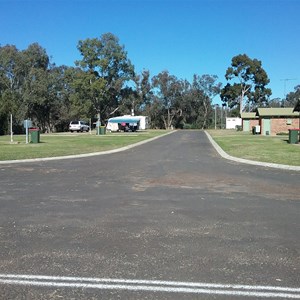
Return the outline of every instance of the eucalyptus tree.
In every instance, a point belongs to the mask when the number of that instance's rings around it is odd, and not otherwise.
[[[52,65],[49,69],[47,73],[46,80],[46,84],[47,84],[45,101],[42,105],[41,115],[39,115],[40,119],[40,123],[44,131],[50,132],[55,131],[63,131],[67,126],[70,121],[70,115],[69,117],[70,107],[70,100],[71,92],[69,84],[66,78],[66,74],[70,68],[66,66],[58,66]]]
[[[268,107],[270,107],[277,108],[282,107],[282,99],[280,98],[275,98],[268,101]]]
[[[134,96],[132,103],[132,110],[140,114],[141,113],[147,113],[151,107],[153,98],[153,94],[150,76],[150,72],[147,70],[143,70],[141,74],[134,76],[133,80],[134,84]]]
[[[45,50],[41,46],[36,43],[32,43],[27,49],[20,51],[13,45],[7,45],[0,48],[0,110],[0,114],[7,118],[8,114],[13,114],[13,119],[16,125],[20,125],[25,118],[32,118],[32,113],[31,108],[33,107],[33,103],[37,101],[42,104],[44,97],[40,98],[42,87],[45,83],[42,79],[46,73],[49,63],[49,58]]]
[[[26,114],[26,110],[23,104],[23,86],[25,75],[25,67],[23,63],[22,56],[19,50],[13,45],[7,45],[0,48],[0,123],[0,127],[3,134],[3,131],[7,132],[8,128],[7,121],[10,114],[14,114],[14,119],[16,124],[20,123]]]
[[[174,119],[174,124],[176,128],[185,128],[192,125],[193,127],[195,124],[195,120],[197,117],[194,108],[194,104],[193,100],[194,100],[192,93],[191,85],[189,81],[185,79],[186,80],[180,80],[180,93],[181,95],[179,100],[177,104],[178,104],[178,112]]]
[[[161,101],[161,99],[156,95],[154,95],[152,96],[151,105],[145,107],[145,115],[147,115],[149,117],[150,121],[150,127],[154,129],[161,129],[166,128],[165,125],[164,119],[162,117],[165,111],[165,109],[162,104]]]
[[[244,107],[245,100],[249,103],[256,104],[267,103],[268,98],[271,94],[271,89],[267,88],[266,87],[270,81],[266,72],[262,67],[261,61],[254,59],[249,58],[246,54],[238,55],[232,58],[231,68],[230,66],[226,72],[225,77],[227,81],[233,80],[233,84],[227,83],[221,92],[221,98],[223,102],[231,107],[239,106],[240,112],[241,113]]]
[[[151,83],[150,74],[149,70],[143,70],[142,74],[139,77],[139,83],[138,88],[139,94],[141,98],[143,106],[144,105],[148,105],[152,102],[151,101],[153,94]]]
[[[218,76],[214,75],[210,75],[206,74],[201,76],[195,74],[193,77],[192,88],[193,100],[195,107],[196,112],[197,110],[197,118],[196,122],[202,130],[207,127],[209,118],[212,112],[212,102],[214,97],[220,93],[222,83],[217,82]]]
[[[170,75],[168,71],[163,71],[157,75],[152,78],[152,87],[154,88],[154,92],[156,95],[158,101],[159,99],[161,113],[160,115],[163,121],[165,129],[170,129],[173,125],[173,119],[177,116],[182,116],[182,110],[180,106],[182,99],[183,94],[182,93],[182,81],[178,80],[176,76]]]
[[[298,86],[295,86],[294,91],[289,93],[286,97],[285,104],[285,106],[290,107],[294,107],[299,99],[300,99],[300,85],[296,85]]]
[[[27,116],[31,118],[41,129],[43,131],[51,132],[55,129],[55,125],[59,122],[60,109],[63,109],[63,102],[60,96],[63,94],[63,68],[57,68],[54,64],[50,64],[50,60],[45,49],[38,44],[35,43],[30,45],[26,50],[22,51],[23,60],[25,67],[26,73],[23,90],[24,90],[23,94],[24,102],[27,107]]]
[[[80,88],[85,101],[89,102],[91,113],[93,111],[97,113],[100,120],[100,115],[105,118],[109,115],[110,112],[118,107],[120,99],[121,92],[125,85],[134,75],[134,68],[127,56],[127,53],[122,45],[119,44],[119,39],[114,35],[110,33],[105,33],[99,38],[88,39],[79,41],[77,48],[82,56],[82,60],[76,61],[76,65],[83,71],[78,74],[76,82]]]
[[[137,113],[137,108],[140,101],[140,99],[137,90],[133,87],[125,86],[120,92],[120,99],[119,104],[116,109],[113,110],[110,114],[110,115],[121,114],[126,115],[131,114],[133,115]]]

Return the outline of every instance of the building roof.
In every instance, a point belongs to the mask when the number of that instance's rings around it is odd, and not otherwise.
[[[256,115],[260,117],[280,117],[278,116],[287,117],[297,117],[299,114],[296,112],[294,112],[294,108],[292,107],[288,107],[290,108],[258,108],[257,111]]]
[[[241,114],[241,118],[244,119],[256,119],[257,117],[255,112],[242,112]]]
[[[299,99],[296,104],[296,106],[295,106],[293,111],[296,112],[300,112],[300,99]]]

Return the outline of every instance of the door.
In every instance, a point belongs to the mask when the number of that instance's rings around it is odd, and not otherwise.
[[[271,119],[268,118],[264,118],[262,121],[263,128],[262,129],[262,134],[265,135],[270,135],[271,133]]]
[[[250,131],[250,120],[243,120],[243,131],[248,132]]]

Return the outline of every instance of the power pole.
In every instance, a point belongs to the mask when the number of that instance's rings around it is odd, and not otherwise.
[[[214,115],[215,119],[215,121],[214,119],[215,123],[215,131],[217,128],[217,107],[219,107],[218,104],[215,104],[215,108],[214,106],[215,112],[215,117]]]

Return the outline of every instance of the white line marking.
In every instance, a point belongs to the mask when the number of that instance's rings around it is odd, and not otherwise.
[[[199,294],[229,295],[234,296],[247,296],[265,298],[279,298],[300,299],[300,288],[281,287],[271,286],[259,286],[243,285],[206,283],[188,282],[163,281],[155,280],[141,280],[119,279],[97,278],[55,276],[31,275],[0,274],[0,284],[22,285],[31,286],[57,287],[74,288],[89,288],[107,290],[147,291],[154,292],[188,293]]]

